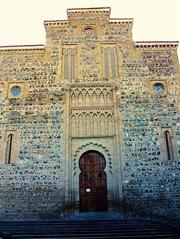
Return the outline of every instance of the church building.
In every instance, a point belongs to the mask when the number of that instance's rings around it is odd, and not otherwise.
[[[46,33],[46,45],[26,45],[4,46],[0,47],[0,221],[23,220],[57,220],[84,212],[105,212],[119,213],[123,215],[139,215],[165,218],[169,220],[178,220],[180,216],[179,206],[180,200],[179,174],[180,156],[180,93],[179,89],[180,79],[180,70],[177,51],[178,41],[160,41],[134,42],[132,36],[133,18],[110,18],[110,7],[98,8],[73,8],[67,10],[67,20],[44,20],[44,25]]]

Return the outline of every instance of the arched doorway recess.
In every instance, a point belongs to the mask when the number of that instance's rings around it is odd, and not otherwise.
[[[86,152],[81,155],[79,162],[79,166],[81,171],[79,177],[79,182],[80,210],[81,212],[86,211],[106,211],[108,210],[107,189],[107,181],[106,172],[104,171],[106,166],[106,161],[103,155],[97,151],[95,151],[91,150]]]

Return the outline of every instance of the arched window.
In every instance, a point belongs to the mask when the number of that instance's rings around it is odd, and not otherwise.
[[[164,135],[166,147],[167,152],[168,160],[173,160],[173,151],[172,138],[171,134],[167,129],[165,132],[164,130]]]
[[[5,164],[10,164],[11,163],[12,155],[13,142],[13,138],[14,138],[13,134],[9,134],[7,138],[7,144],[6,151]]]

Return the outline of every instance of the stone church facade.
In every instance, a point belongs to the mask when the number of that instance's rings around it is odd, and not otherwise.
[[[67,9],[67,20],[45,21],[46,39],[46,45],[15,46],[1,47],[0,52],[0,180],[0,220],[56,220],[64,216],[77,214],[81,212],[102,211],[119,212],[123,214],[146,215],[158,216],[175,220],[179,219],[179,182],[180,138],[179,123],[180,95],[179,91],[180,71],[177,52],[178,42],[134,42],[132,38],[132,31],[133,19],[110,19],[110,8]]]

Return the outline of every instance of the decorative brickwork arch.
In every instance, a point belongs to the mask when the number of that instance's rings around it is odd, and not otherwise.
[[[107,211],[108,209],[107,192],[107,179],[106,174],[104,170],[106,166],[106,161],[103,155],[97,151],[92,150],[86,152],[82,155],[81,156],[79,160],[79,165],[81,172],[79,176],[79,192],[80,204],[79,208],[81,212],[96,211]]]
[[[73,156],[72,161],[72,197],[71,197],[73,201],[72,204],[73,206],[74,204],[75,213],[78,213],[80,209],[79,206],[80,206],[79,201],[80,203],[79,194],[79,176],[81,172],[80,168],[79,167],[79,161],[82,155],[86,152],[90,151],[94,151],[98,152],[103,155],[106,161],[106,166],[104,170],[104,171],[107,176],[107,193],[108,201],[111,202],[113,197],[113,189],[114,180],[112,160],[112,156],[110,152],[106,147],[101,144],[94,142],[90,142],[85,144],[84,144],[76,150]],[[111,207],[110,202],[109,204],[109,210]]]
[[[99,152],[103,154],[106,159],[107,163],[106,167],[106,171],[109,171],[107,172],[112,173],[112,158],[110,153],[108,149],[102,145],[97,143],[91,142],[86,144],[85,144],[78,148],[75,153],[73,159],[72,168],[73,166],[73,176],[76,175],[77,171],[79,171],[79,167],[78,162],[79,164],[79,159],[83,153],[85,153],[87,151],[94,150]]]

